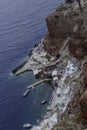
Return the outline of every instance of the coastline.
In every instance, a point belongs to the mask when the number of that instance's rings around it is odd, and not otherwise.
[[[59,47],[55,56],[54,57],[54,53],[52,51],[52,55],[50,54],[47,47],[45,46],[47,42],[49,44],[48,40],[46,43],[47,37],[41,40],[41,43],[32,50],[32,53],[27,61],[26,61],[20,66],[13,70],[14,74],[17,75],[22,73],[26,71],[30,71],[31,70],[36,75],[35,71],[37,70],[41,70],[41,74],[43,74],[43,72],[46,77],[47,75],[47,73],[50,72],[50,77],[51,75],[52,77],[52,82],[54,86],[54,90],[52,96],[52,100],[51,98],[50,103],[47,109],[47,113],[43,118],[43,119],[39,124],[38,126],[34,126],[30,129],[33,130],[49,130],[53,129],[56,124],[60,123],[63,117],[66,112],[69,105],[72,101],[72,100],[79,91],[81,88],[83,92],[82,84],[84,79],[82,74],[83,72],[83,64],[84,60],[86,63],[87,59],[86,57],[82,60],[77,59],[70,53],[69,46],[69,42],[71,38],[70,36],[63,38],[62,46]],[[78,31],[78,27],[75,25],[73,28],[73,33],[79,32]],[[52,74],[55,70],[56,68],[57,74],[53,75],[53,77]],[[67,4],[66,8],[70,9],[66,11],[70,11],[71,6],[71,4],[69,8]],[[77,8],[77,6],[73,5],[74,9],[75,9],[74,12]],[[65,6],[66,5],[62,5],[60,8],[62,7],[62,10]],[[54,68],[49,69],[50,66],[54,66]],[[57,56],[59,53],[59,57],[57,60]],[[67,14],[64,14],[64,18],[65,16]],[[41,77],[44,78],[44,76]],[[77,29],[75,28],[77,27]],[[56,76],[56,80],[55,78]],[[46,75],[45,73],[46,72]]]
[[[56,81],[57,82],[57,86],[54,85],[54,91],[53,90],[51,101],[50,99],[49,106],[47,108],[47,112],[45,116],[44,116],[42,121],[40,122],[39,126],[34,126],[30,129],[33,130],[43,130],[43,129],[47,130],[51,130],[56,124],[62,120],[63,119],[61,119],[64,113],[66,112],[67,108],[67,107],[71,101],[75,94],[75,89],[77,89],[77,91],[78,91],[81,86],[78,89],[77,83],[76,83],[75,88],[72,88],[72,85],[75,84],[75,82],[76,78],[79,83],[79,78],[81,75],[81,73],[79,69],[79,64],[82,64],[80,63],[78,64],[78,68],[76,65],[78,61],[79,63],[79,61],[74,58],[71,55],[70,57],[69,51],[67,45],[66,48],[65,48],[63,53],[59,59],[54,61],[58,62],[58,65],[57,63],[56,67],[58,74],[58,75],[56,76],[61,77]],[[36,55],[35,51],[38,50],[38,47],[40,46],[38,46],[32,50],[35,52],[32,52],[32,54],[34,53]],[[54,70],[55,72],[55,66],[54,68],[52,68],[51,73],[51,75]],[[55,81],[53,81],[54,76],[51,81],[54,84],[55,82]],[[45,65],[48,65],[52,63],[53,65],[53,61],[50,61],[52,62]],[[40,62],[38,65],[38,67],[43,67],[43,65],[41,66],[39,66]],[[34,66],[32,70],[36,69],[36,65],[34,69]],[[69,86],[70,83],[71,87],[66,87]],[[72,89],[72,90],[70,93],[70,89]],[[69,81],[66,80],[68,80],[68,79],[70,77]],[[24,70],[23,68],[23,72],[25,72]],[[52,59],[54,60],[53,56]],[[67,84],[65,82],[67,81]],[[43,62],[42,58],[41,59]],[[21,72],[20,70],[19,72]],[[40,55],[41,57],[41,54]],[[74,77],[75,76],[77,77]],[[62,102],[59,102],[60,101]],[[61,114],[58,114],[59,113]]]

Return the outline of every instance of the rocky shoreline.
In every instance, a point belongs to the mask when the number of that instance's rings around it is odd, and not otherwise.
[[[87,128],[87,111],[86,113],[87,107],[87,91],[86,87],[87,83],[87,51],[87,36],[86,38],[87,30],[87,2],[86,0],[81,2],[83,8],[83,12],[80,12],[79,8],[77,3],[75,2],[71,4],[64,4],[58,8],[57,8],[55,12],[54,12],[46,18],[47,25],[48,29],[48,33],[45,38],[41,40],[40,44],[33,49],[31,55],[30,55],[28,60],[23,63],[23,64],[12,71],[15,75],[21,74],[21,73],[32,70],[35,76],[40,75],[41,78],[50,77],[51,77],[54,88],[54,90],[52,94],[52,98],[47,109],[47,113],[43,118],[43,119],[39,124],[38,126],[34,126],[30,129],[33,130],[83,130]]]

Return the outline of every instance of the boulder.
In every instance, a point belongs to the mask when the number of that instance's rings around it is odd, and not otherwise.
[[[87,90],[86,90],[81,97],[79,101],[81,109],[81,112],[84,118],[87,119]]]

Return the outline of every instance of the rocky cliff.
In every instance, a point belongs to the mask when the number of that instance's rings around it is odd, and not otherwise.
[[[60,55],[59,51],[63,45],[66,38],[69,37],[70,37],[69,44],[69,49],[71,53],[72,54],[76,57],[79,58],[83,58],[87,53],[87,36],[86,38],[87,30],[87,12],[83,11],[84,12],[80,12],[78,6],[76,8],[74,4],[71,5],[65,4],[60,7],[56,9],[56,11],[49,15],[46,19],[48,29],[48,33],[46,37],[45,38],[44,42],[45,48],[51,55],[54,55],[58,57]],[[77,30],[77,31],[74,30],[78,29]]]
[[[51,103],[48,107],[49,114],[47,114],[45,118],[40,122],[39,126],[35,126],[31,129],[34,130],[38,129],[40,130],[44,129],[45,130],[87,130],[87,35],[87,10],[86,12],[87,7],[87,3],[85,0],[85,4],[81,5],[83,6],[83,12],[80,12],[79,8],[77,3],[69,4],[65,4],[56,9],[56,11],[49,15],[46,19],[48,29],[48,33],[38,46],[33,49],[32,53],[28,59],[27,61],[26,61],[21,65],[12,71],[16,75],[17,75],[23,72],[31,70],[34,72],[37,70],[42,70],[42,74],[51,73],[56,69],[58,73],[56,76],[52,77],[52,84],[57,83],[57,86],[53,85],[55,90],[53,93]],[[54,57],[50,56],[53,55]],[[55,80],[53,79],[58,78]]]
[[[70,104],[68,113],[67,115],[63,117],[63,119],[60,124],[59,124],[52,129],[53,130],[75,130],[80,130],[87,129],[87,1],[85,0],[85,2],[81,1],[83,9],[83,12],[80,12],[79,8],[77,4],[78,3],[69,4],[65,4],[60,7],[56,9],[56,11],[49,15],[46,19],[48,31],[48,33],[45,38],[44,40],[44,44],[46,51],[55,56],[58,58],[59,58],[61,54],[60,52],[62,49],[67,38],[69,38],[68,43],[67,41],[68,47],[68,49],[70,53],[70,55],[75,57],[80,61],[82,62],[82,69],[81,67],[82,74],[81,74],[84,80],[82,82],[82,86],[80,90],[76,95],[73,100]]]

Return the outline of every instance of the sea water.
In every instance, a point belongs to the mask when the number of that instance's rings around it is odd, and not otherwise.
[[[22,95],[26,89],[26,86],[36,81],[32,72],[27,72],[16,77],[11,72],[12,69],[21,64],[23,60],[25,60],[35,44],[39,42],[45,35],[47,33],[47,29],[45,20],[46,16],[55,10],[55,8],[59,6],[63,1],[64,0],[11,0],[0,0],[0,130],[23,130],[23,127],[22,129],[23,124],[28,122],[32,124],[36,124],[38,120],[42,119],[46,111],[47,104],[43,106],[39,103],[44,99],[45,99],[49,100],[51,96],[52,90],[49,84],[44,84],[39,86],[34,90],[32,90],[26,98],[23,98]]]

